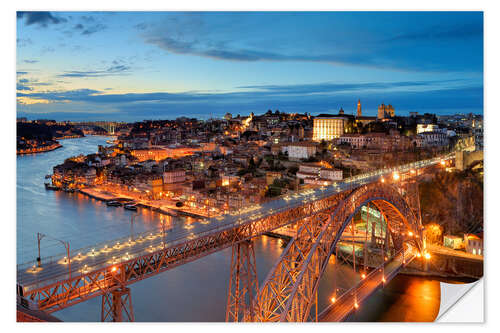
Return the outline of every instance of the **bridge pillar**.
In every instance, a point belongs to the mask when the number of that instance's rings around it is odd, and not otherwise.
[[[134,322],[134,317],[132,304],[130,290],[131,289],[122,287],[109,293],[107,293],[102,296],[101,317],[102,322],[108,321],[117,322],[127,321]],[[125,319],[123,314],[125,313]]]
[[[258,284],[255,255],[252,241],[244,241],[232,246],[232,253],[228,293],[226,313],[226,321],[232,321],[237,322],[244,319],[247,321],[254,321],[255,310],[253,302],[255,297],[258,293]]]

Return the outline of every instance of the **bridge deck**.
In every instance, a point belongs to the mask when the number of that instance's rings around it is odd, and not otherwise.
[[[355,303],[357,302],[358,306],[362,306],[362,302],[367,298],[381,286],[393,279],[401,269],[415,258],[415,253],[412,248],[405,252],[405,264],[403,264],[403,254],[401,253],[393,260],[384,265],[384,269],[380,268],[375,269],[364,279],[358,284],[346,292],[336,300],[336,302],[330,305],[318,315],[318,321],[325,322],[337,322],[345,320],[349,314],[355,310]],[[385,278],[385,282],[381,279]]]

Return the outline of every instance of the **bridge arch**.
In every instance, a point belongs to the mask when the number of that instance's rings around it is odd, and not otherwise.
[[[304,220],[298,227],[297,235],[291,240],[278,261],[273,267],[264,282],[254,302],[254,309],[255,317],[248,320],[265,321],[288,321],[297,322],[306,321],[308,317],[315,298],[320,279],[326,269],[329,259],[346,228],[360,209],[369,203],[373,204],[383,216],[387,223],[386,232],[390,232],[394,249],[398,251],[403,248],[403,241],[410,235],[414,246],[423,251],[422,227],[417,216],[408,203],[402,190],[394,185],[377,183],[373,183],[358,188],[352,192],[344,199],[337,202],[329,212],[320,214]]]

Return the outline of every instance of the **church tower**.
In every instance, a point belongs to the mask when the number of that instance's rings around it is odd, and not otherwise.
[[[360,99],[358,99],[357,110],[357,117],[362,117],[362,112]]]

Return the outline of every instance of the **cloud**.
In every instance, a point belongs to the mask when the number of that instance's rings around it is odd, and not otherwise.
[[[23,61],[26,63],[31,64],[37,63],[40,61],[36,60],[30,60],[28,59]]]
[[[176,93],[163,92],[112,94],[105,94],[101,91],[90,89],[33,93],[24,97],[55,101],[72,100],[70,101],[103,104],[153,103],[166,104],[189,103],[203,104],[218,103],[247,103],[251,101],[259,101],[264,102],[272,100],[305,103],[314,103],[314,101],[342,99],[349,95],[359,96],[368,95],[374,96],[388,94],[396,95],[401,93],[412,94],[429,94],[433,92],[439,92],[444,95],[452,91],[468,91],[469,95],[473,92],[476,94],[482,91],[482,86],[472,85],[453,85],[452,83],[464,83],[459,80],[451,80],[447,81],[407,81],[383,83],[376,82],[356,84],[345,84],[325,83],[305,85],[284,85],[248,86],[238,87],[242,89],[253,89],[249,91],[221,92],[201,92],[197,91]],[[409,91],[408,87],[420,88],[420,90]],[[392,89],[399,87],[406,88],[402,90]]]
[[[19,91],[31,91],[32,89],[32,88],[22,84],[23,83],[19,83],[16,85],[16,89]]]
[[[17,11],[17,19],[24,19],[25,25],[30,26],[28,25],[36,24],[42,27],[46,27],[50,24],[57,24],[62,23],[67,21],[66,19],[61,17],[57,17],[48,12],[43,11],[33,12]]]
[[[112,66],[104,70],[86,71],[67,71],[62,74],[57,75],[57,77],[67,77],[65,78],[71,77],[75,78],[76,77],[102,77],[107,76],[126,75],[130,73],[131,67],[124,65],[115,65],[117,66]]]
[[[91,23],[95,22],[95,18],[93,16],[89,16],[83,15],[85,16],[81,16],[80,18],[83,22],[87,23]]]
[[[169,37],[149,37],[145,39],[146,43],[155,45],[169,52],[177,54],[182,54],[195,55],[220,60],[240,61],[245,62],[268,61],[296,61],[315,62],[336,64],[349,65],[361,65],[379,67],[392,67],[388,64],[384,64],[380,61],[376,62],[371,54],[328,54],[316,55],[294,54],[284,54],[269,52],[247,49],[233,49],[213,48],[201,43],[197,41],[186,42]],[[208,43],[212,45],[218,43]]]
[[[324,93],[328,94],[337,93],[343,93],[357,91],[378,90],[382,90],[403,88],[418,87],[423,88],[427,87],[434,88],[446,84],[459,83],[463,80],[455,80],[423,81],[409,81],[387,82],[376,82],[354,83],[328,83],[309,84],[287,85],[261,85],[239,86],[240,89],[251,89],[272,94],[286,95],[307,94],[320,94]]]
[[[145,30],[147,29],[149,25],[147,23],[143,22],[142,23],[136,24],[134,27],[139,30]]]
[[[84,35],[91,35],[97,32],[103,31],[104,30],[108,27],[102,24],[94,24],[96,25],[86,27],[85,30],[83,30],[81,34]]]
[[[103,90],[83,89],[70,91],[28,92],[18,91],[18,112],[31,113],[46,112],[50,114],[61,112],[58,119],[75,119],[89,114],[80,110],[94,110],[92,118],[113,120],[134,121],[145,119],[173,119],[183,115],[203,119],[213,116],[222,116],[227,112],[245,114],[252,112],[260,114],[270,109],[278,109],[284,112],[335,113],[342,107],[349,113],[355,113],[357,100],[361,98],[364,115],[376,115],[377,107],[380,103],[391,103],[396,108],[396,115],[404,115],[411,111],[445,114],[460,112],[482,113],[483,105],[483,85],[471,85],[452,88],[437,87],[423,91],[393,91],[386,89],[375,91],[351,91],[333,94],[326,93],[295,95],[258,91],[227,93],[211,93],[195,92],[173,93],[161,92],[149,93],[103,94]],[[30,103],[22,103],[28,99]]]
[[[482,39],[474,37],[482,36],[482,17],[476,13],[448,13],[303,13],[299,15],[291,13],[259,14],[231,13],[176,15],[167,17],[153,25],[135,25],[138,30],[145,30],[141,35],[145,42],[173,54],[198,56],[222,61],[253,62],[305,62],[402,71],[421,71],[434,72],[467,71],[482,72]],[[436,53],[436,49],[441,47],[440,42],[446,40],[451,41],[446,49]],[[392,24],[377,24],[390,19]],[[411,39],[413,43],[402,42]]]

